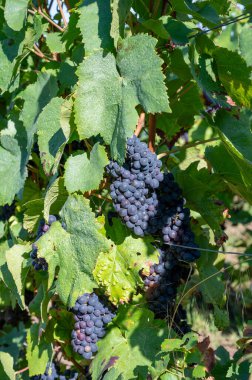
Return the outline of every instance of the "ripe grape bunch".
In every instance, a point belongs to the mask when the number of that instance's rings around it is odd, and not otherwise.
[[[148,231],[148,221],[154,217],[158,203],[157,197],[155,189],[159,188],[159,184],[163,179],[163,174],[160,170],[162,163],[158,160],[156,155],[149,150],[146,144],[141,142],[135,135],[127,140],[127,154],[125,164],[121,167],[117,162],[111,161],[107,168],[108,173],[115,179],[110,187],[110,194],[113,201],[114,207],[128,227],[138,236],[142,236]]]
[[[178,333],[185,333],[189,331],[189,327],[186,322],[186,317],[185,312],[180,305],[175,315],[173,321],[170,320],[173,313],[175,304],[175,300],[177,292],[177,288],[182,279],[187,279],[189,272],[188,266],[182,265],[178,260],[171,252],[169,246],[164,246],[163,249],[159,249],[159,263],[151,265],[148,276],[143,275],[146,294],[147,299],[149,303],[149,307],[154,313],[157,318],[166,319],[172,324],[174,329],[176,329]]]
[[[156,233],[162,234],[163,242],[168,245],[170,245],[170,252],[174,254],[178,259],[187,262],[192,262],[199,258],[200,254],[197,244],[195,242],[195,238],[190,226],[190,210],[184,207],[185,203],[185,200],[182,196],[182,192],[178,185],[175,181],[172,173],[164,173],[164,179],[157,190],[158,204],[157,211],[155,217],[150,221],[149,228],[149,232],[155,235]]]
[[[66,370],[62,375],[56,365],[53,363],[48,363],[45,373],[41,375],[36,375],[31,377],[30,379],[33,380],[77,380],[78,376],[78,374],[76,371],[70,370]]]
[[[31,258],[33,259],[32,264],[35,270],[40,270],[47,271],[48,269],[48,265],[45,259],[43,258],[38,258],[37,254],[38,248],[35,242],[32,245],[32,251],[30,255]],[[49,215],[48,222],[48,224],[44,223],[46,222],[41,222],[38,228],[37,236],[36,240],[37,240],[47,232],[52,224],[57,221],[57,217],[53,215]],[[62,227],[66,229],[66,227],[64,223],[62,223]]]
[[[74,351],[78,353],[88,360],[92,358],[93,354],[97,352],[98,348],[96,344],[98,340],[102,338],[105,334],[105,325],[112,321],[115,316],[111,311],[100,302],[98,296],[94,293],[86,293],[79,297],[76,302],[73,308],[75,323],[74,329],[72,332],[72,341],[71,341]]]

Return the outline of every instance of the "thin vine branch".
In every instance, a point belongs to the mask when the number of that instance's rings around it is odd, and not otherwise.
[[[61,27],[56,23],[40,9],[33,8],[33,10],[28,9],[28,12],[34,15],[36,13],[38,13],[44,18],[51,24],[56,28],[62,32],[64,32],[64,29]]]
[[[30,367],[26,367],[20,370],[15,372],[15,375],[22,373],[28,370],[29,368]]]
[[[139,117],[136,129],[134,133],[137,137],[138,137],[142,130],[145,124],[145,114],[146,113],[142,112]]]
[[[152,114],[150,114],[149,117],[149,141],[148,146],[151,152],[155,153],[155,143],[156,125],[156,116]]]
[[[160,159],[164,157],[168,156],[171,154],[173,154],[187,149],[193,147],[203,144],[205,144],[211,142],[218,141],[221,139],[219,138],[213,138],[205,140],[186,144],[181,147],[176,148],[172,149],[171,150],[167,152],[161,153],[156,157],[159,159]]]
[[[66,28],[68,24],[66,18],[62,7],[61,0],[57,0],[58,7],[62,17],[64,24],[64,25]]]

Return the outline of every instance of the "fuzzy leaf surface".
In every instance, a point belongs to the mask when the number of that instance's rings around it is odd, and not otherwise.
[[[109,248],[109,244],[107,239],[100,233],[101,226],[96,220],[90,208],[88,200],[80,196],[69,196],[61,212],[61,216],[67,227],[67,232],[62,228],[59,222],[55,222],[47,233],[38,240],[38,256],[44,257],[48,263],[49,267],[49,288],[54,281],[55,271],[58,266],[59,270],[56,286],[56,290],[62,300],[66,305],[71,306],[75,303],[77,297],[85,292],[92,292],[96,284],[92,273],[96,263],[97,258],[100,252],[106,252]]]
[[[101,378],[103,374],[105,380],[114,380],[118,379],[125,380],[137,378],[146,378],[148,372],[148,368],[152,363],[156,355],[160,350],[162,341],[167,337],[168,331],[165,322],[154,318],[153,313],[140,305],[133,305],[129,306],[122,306],[119,310],[119,315],[115,322],[116,326],[112,326],[108,333],[98,344],[99,350],[92,363],[91,370],[93,380],[97,380]],[[108,369],[108,373],[104,373]]]
[[[44,170],[47,175],[55,174],[65,146],[70,136],[70,120],[72,105],[72,101],[61,98],[55,97],[46,105],[40,114],[37,121],[37,125],[38,141],[41,160]]]
[[[104,287],[112,303],[118,304],[121,302],[128,302],[131,296],[136,293],[137,287],[142,285],[142,281],[139,272],[142,268],[146,267],[148,263],[158,262],[158,252],[151,243],[151,239],[137,239],[128,235],[120,245],[111,244],[111,249],[109,252],[100,254],[94,271],[94,275],[98,283]]]
[[[69,193],[72,193],[78,191],[84,192],[98,189],[103,176],[105,166],[109,163],[105,148],[98,143],[96,143],[93,148],[90,154],[90,160],[86,153],[80,154],[81,155],[70,156],[66,163],[65,168],[65,186]]]

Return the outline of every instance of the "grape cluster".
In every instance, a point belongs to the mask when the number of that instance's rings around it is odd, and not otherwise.
[[[146,295],[150,308],[158,318],[165,319],[172,324],[173,328],[179,333],[185,333],[189,331],[189,327],[186,322],[186,317],[185,312],[180,305],[174,316],[175,300],[177,292],[177,288],[181,281],[181,279],[186,279],[189,273],[188,267],[181,265],[177,258],[170,252],[170,248],[164,245],[164,249],[159,249],[159,263],[150,266],[149,275],[147,276],[143,276]]]
[[[171,244],[170,249],[173,254],[181,260],[187,262],[192,262],[199,258],[200,254],[198,247],[195,243],[194,239],[195,239],[194,235],[190,227],[190,210],[184,207],[185,201],[182,196],[182,192],[171,173],[165,173],[164,178],[157,191],[158,204],[155,217],[151,219],[149,223],[148,232],[152,234],[158,234],[162,235],[163,241],[166,244]],[[187,247],[179,247],[179,245]]]
[[[47,271],[48,269],[48,265],[45,259],[43,258],[38,258],[37,254],[38,248],[37,246],[34,242],[32,245],[32,251],[30,255],[31,258],[33,259],[32,264],[35,270],[40,270]],[[47,225],[44,221],[39,224],[36,241],[48,231],[50,227],[57,219],[54,215],[49,215],[48,223]],[[63,223],[62,226],[64,227]]]
[[[114,179],[110,187],[110,193],[113,203],[115,209],[125,223],[127,227],[133,231],[137,236],[142,236],[147,232],[148,226],[148,221],[155,216],[158,203],[157,195],[155,190],[163,179],[163,174],[160,170],[162,163],[158,160],[156,155],[149,150],[146,144],[141,142],[135,135],[127,140],[127,152],[126,161],[122,167],[117,162],[111,161],[107,167],[107,171]]]
[[[98,296],[94,293],[86,293],[79,297],[76,302],[74,307],[73,307],[75,323],[74,329],[72,332],[72,341],[71,341],[74,351],[78,353],[88,360],[92,358],[93,354],[97,352],[98,348],[96,344],[98,340],[102,338],[105,334],[105,325],[112,321],[115,315],[106,307],[100,302]]]
[[[62,375],[60,372],[58,367],[53,363],[48,363],[45,373],[41,375],[36,375],[31,377],[30,380],[77,380],[78,377],[78,373],[76,371],[68,369]]]

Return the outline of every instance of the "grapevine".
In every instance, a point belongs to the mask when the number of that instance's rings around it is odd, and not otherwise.
[[[251,2],[172,0],[168,1],[94,0],[0,0],[0,339],[0,380],[85,380],[248,379],[251,371],[250,357],[251,331],[251,292],[252,154],[251,108],[252,104]]]

